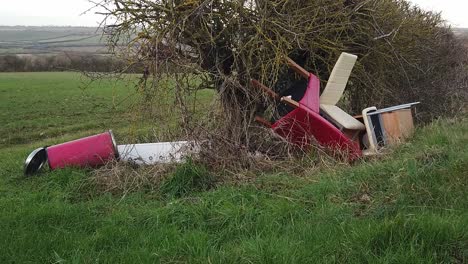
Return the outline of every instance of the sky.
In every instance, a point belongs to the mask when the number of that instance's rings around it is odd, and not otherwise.
[[[429,10],[438,12],[442,12],[442,17],[455,27],[461,27],[468,28],[468,0],[409,0],[425,10]]]
[[[87,0],[0,0],[0,25],[11,25],[48,26],[52,25],[59,26],[98,26],[103,17],[95,14],[93,11],[81,14],[94,5]],[[442,16],[451,24],[455,27],[464,27],[468,28],[468,0],[409,0],[424,9],[442,12]]]
[[[98,26],[100,21],[102,21],[103,16],[97,15],[93,11],[82,14],[95,5],[86,0],[0,0],[0,25],[14,26],[15,25],[40,26]]]

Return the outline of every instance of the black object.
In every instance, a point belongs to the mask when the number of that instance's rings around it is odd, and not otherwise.
[[[283,91],[280,95],[281,96],[291,96],[291,99],[298,102],[303,98],[307,89],[308,84],[308,80],[302,79],[294,81],[290,84],[289,88]],[[295,108],[290,106],[283,103],[277,103],[276,108],[277,114],[278,115],[273,118],[272,122],[275,122],[285,116],[290,112],[294,110]]]
[[[384,130],[380,121],[380,119],[379,115],[370,115],[372,123],[374,127],[374,131],[375,133],[378,146],[381,147],[385,146],[385,139]]]
[[[29,176],[33,174],[38,172],[47,162],[48,158],[47,157],[47,152],[45,148],[39,148],[35,150],[27,157],[27,158],[24,164],[24,175]]]

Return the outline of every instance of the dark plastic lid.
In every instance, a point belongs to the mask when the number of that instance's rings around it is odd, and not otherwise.
[[[47,153],[45,148],[39,148],[35,150],[27,157],[27,158],[24,164],[24,173],[27,177],[28,176],[32,175],[38,172],[44,165],[47,161]]]

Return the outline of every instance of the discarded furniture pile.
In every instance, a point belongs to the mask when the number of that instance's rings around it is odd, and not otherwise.
[[[296,101],[287,95],[280,95],[256,80],[251,81],[253,87],[257,88],[276,101],[278,105],[287,105],[291,110],[286,113],[274,122],[270,122],[261,117],[257,116],[256,121],[270,128],[288,141],[305,149],[309,149],[316,143],[321,146],[332,150],[344,156],[351,161],[358,159],[366,155],[378,154],[383,147],[403,141],[413,133],[413,108],[420,102],[400,105],[382,109],[371,107],[364,109],[360,116],[352,116],[341,109],[337,105],[344,92],[353,68],[358,56],[342,52],[333,70],[324,90],[320,96],[320,81],[318,77],[307,71],[287,57],[286,64],[307,81],[307,86],[300,100]],[[27,176],[38,172],[46,164],[53,170],[70,166],[81,167],[96,167],[104,164],[112,160],[121,160],[139,165],[175,162],[181,162],[187,154],[192,154],[199,151],[193,142],[186,141],[139,144],[117,145],[111,130],[104,133],[53,146],[36,149],[27,158],[24,167],[24,171]]]
[[[52,170],[68,167],[90,167],[94,168],[105,164],[113,160],[119,160],[133,164],[140,165],[148,165],[160,163],[181,162],[186,155],[196,152],[196,147],[190,142],[186,141],[139,144],[117,145],[112,130],[107,132],[48,147],[42,147],[35,150],[27,157],[24,166],[24,171],[25,175],[32,175],[39,172],[46,164]]]
[[[286,61],[289,67],[302,77],[308,79],[308,84],[304,94],[300,100],[296,101],[287,95],[280,95],[256,80],[251,81],[252,85],[263,91],[267,95],[279,103],[289,105],[293,110],[271,123],[261,117],[256,117],[257,121],[270,128],[290,142],[305,148],[310,148],[314,140],[320,145],[345,156],[351,161],[366,155],[378,154],[381,148],[387,145],[399,142],[410,136],[414,130],[412,109],[418,102],[381,109],[370,107],[363,110],[360,116],[351,116],[336,105],[344,93],[347,83],[358,56],[346,53],[342,53],[333,69],[324,91],[320,95],[320,81],[318,77],[304,69],[288,57]]]

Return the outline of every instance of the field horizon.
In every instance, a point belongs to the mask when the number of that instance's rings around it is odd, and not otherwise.
[[[102,38],[102,29],[94,27],[58,26],[4,26],[0,25],[0,55],[45,55],[60,54],[66,52],[75,52],[93,54],[108,54],[105,39]],[[455,34],[461,38],[468,39],[468,28],[452,28]]]

